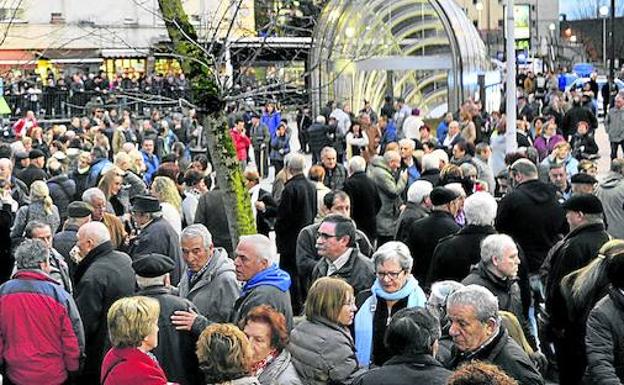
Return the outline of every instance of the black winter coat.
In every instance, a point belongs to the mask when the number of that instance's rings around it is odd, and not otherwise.
[[[429,285],[437,281],[446,280],[462,281],[470,272],[471,266],[480,262],[480,244],[483,239],[489,235],[496,233],[496,230],[491,226],[467,225],[456,233],[440,240],[434,251],[431,262],[426,281]]]
[[[57,207],[62,224],[67,217],[67,206],[73,201],[76,194],[76,185],[74,181],[65,175],[59,175],[52,178],[47,181],[50,196]]]
[[[254,308],[261,305],[268,305],[285,316],[288,332],[293,328],[293,314],[290,293],[287,289],[285,292],[274,286],[268,285],[261,285],[254,288],[244,295],[241,295],[235,302],[230,318],[230,322],[236,325],[247,316],[247,313]]]
[[[429,215],[429,210],[418,204],[411,202],[407,202],[405,207],[399,216],[398,221],[397,229],[396,231],[395,240],[405,243],[408,237],[409,233],[409,229],[414,222]]]
[[[195,216],[195,223],[201,223],[209,230],[212,236],[214,246],[224,248],[231,256],[233,252],[233,247],[229,230],[229,223],[225,212],[224,195],[223,190],[216,189],[205,193],[200,197]]]
[[[455,221],[452,215],[448,212],[437,210],[433,210],[428,217],[423,218],[413,223],[409,230],[409,235],[406,243],[414,259],[414,265],[412,272],[416,279],[420,282],[422,287],[427,287],[426,282],[426,278],[434,251],[440,239],[455,233],[461,228]]]
[[[375,272],[373,264],[369,258],[360,253],[358,249],[354,247],[346,264],[329,276],[343,279],[353,287],[355,297],[362,291],[370,289],[375,279]],[[326,258],[321,258],[313,270],[311,282],[313,282],[317,279],[326,276],[329,266],[328,262]]]
[[[558,202],[554,186],[535,180],[531,180],[520,184],[517,188],[503,197],[499,203],[495,226],[498,231],[509,235],[519,244],[526,256],[529,272],[536,273],[544,260],[550,248],[560,239],[562,234],[566,234],[568,226],[565,217],[565,212]]]
[[[350,196],[351,202],[352,218],[356,224],[358,229],[365,233],[372,243],[377,238],[376,224],[376,217],[381,207],[381,201],[375,183],[367,176],[365,172],[356,172],[347,179],[344,184],[344,191]]]
[[[383,366],[372,369],[355,379],[352,385],[410,385],[415,384],[442,385],[446,384],[448,377],[453,373],[446,369],[436,360],[431,355],[425,354],[417,355],[396,355],[389,359]]]
[[[25,168],[19,173],[18,178],[23,181],[27,188],[30,188],[31,184],[35,181],[39,180],[43,180],[45,181],[48,177],[47,173],[41,169],[32,164]]]
[[[342,164],[338,163],[335,168],[331,170],[324,167],[325,173],[323,184],[332,190],[343,190],[344,184],[347,178],[347,170]]]
[[[14,259],[11,252],[11,244],[10,231],[13,219],[13,217],[10,204],[3,204],[0,211],[0,285],[10,279],[13,269],[14,263]]]
[[[322,124],[318,123],[314,123],[307,128],[308,142],[312,153],[320,154],[323,147],[331,145],[331,142],[328,134],[329,132],[329,126]]]

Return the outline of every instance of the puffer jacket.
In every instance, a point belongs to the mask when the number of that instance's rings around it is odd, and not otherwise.
[[[615,108],[611,108],[608,113],[605,124],[605,129],[609,137],[610,142],[619,142],[624,141],[624,108],[619,109]]]
[[[62,224],[67,217],[67,206],[73,201],[76,194],[76,183],[65,175],[59,175],[52,178],[47,181],[50,196],[57,207],[60,215],[61,222]]]
[[[363,372],[356,359],[354,343],[348,329],[330,321],[324,318],[317,317],[310,320],[306,319],[296,326],[291,334],[288,349],[291,353],[293,365],[299,374],[302,381],[305,385],[351,384],[356,377]]]
[[[624,202],[624,176],[616,172],[610,172],[598,185],[594,194],[601,200],[604,209],[604,213],[608,227],[607,232],[615,238],[624,239],[624,212],[623,208]]]
[[[398,219],[400,214],[401,194],[405,188],[407,180],[401,177],[397,183],[389,167],[383,157],[377,156],[371,161],[368,173],[370,177],[375,183],[381,202],[381,207],[377,215],[377,235],[384,236],[394,236]]]
[[[291,355],[285,348],[257,377],[261,385],[302,385],[302,382],[291,361]]]

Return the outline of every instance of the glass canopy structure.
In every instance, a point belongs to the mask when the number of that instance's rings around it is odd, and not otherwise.
[[[321,12],[314,35],[309,59],[311,95],[314,107],[318,108],[331,100],[348,102],[355,111],[367,99],[375,107],[380,107],[386,94],[405,98],[408,105],[420,108],[423,115],[438,116],[447,111],[455,111],[463,101],[478,91],[478,74],[490,72],[491,66],[484,44],[477,31],[460,7],[452,0],[330,0]]]

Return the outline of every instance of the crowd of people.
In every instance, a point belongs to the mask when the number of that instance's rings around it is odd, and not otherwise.
[[[342,384],[545,384],[548,379],[564,384],[616,384],[624,381],[624,278],[624,160],[616,153],[624,138],[624,95],[617,95],[604,120],[613,149],[610,173],[597,182],[596,116],[581,95],[562,93],[546,81],[542,95],[526,81],[518,105],[517,152],[506,154],[505,113],[486,114],[479,102],[467,100],[456,114],[448,113],[434,130],[402,98],[387,97],[378,115],[367,101],[356,116],[346,104],[330,102],[315,119],[303,108],[290,124],[272,102],[260,110],[231,108],[227,111],[230,133],[251,201],[257,232],[232,239],[222,191],[217,184],[195,111],[169,115],[154,111],[148,119],[136,119],[131,111],[92,107],[89,115],[72,117],[70,124],[42,128],[31,110],[12,127],[13,142],[0,144],[0,371],[5,384],[247,384],[251,385]],[[300,151],[290,151],[298,139]],[[298,138],[291,138],[296,125]]]

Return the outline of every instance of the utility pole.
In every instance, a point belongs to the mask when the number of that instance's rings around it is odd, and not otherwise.
[[[517,148],[516,126],[517,104],[516,79],[516,63],[515,40],[515,30],[513,9],[514,7],[514,0],[507,0],[506,13],[506,69],[507,73],[506,86],[506,135],[506,153],[516,152]]]
[[[610,9],[611,12],[610,17],[610,38],[610,44],[611,42],[610,53],[609,78],[609,106],[612,106],[614,102],[612,94],[615,89],[615,11],[616,13],[615,4],[615,0],[611,0]]]

